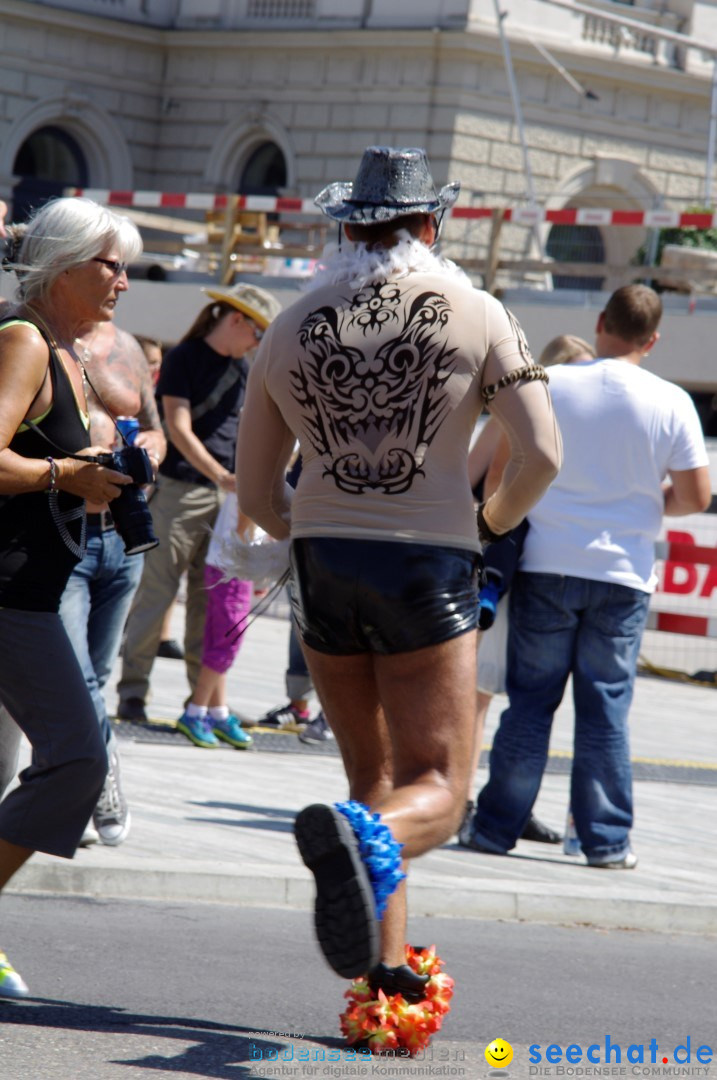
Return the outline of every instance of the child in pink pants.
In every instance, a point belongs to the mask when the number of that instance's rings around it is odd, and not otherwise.
[[[219,747],[220,739],[241,750],[252,745],[252,739],[242,728],[238,718],[230,712],[226,702],[226,673],[234,661],[240,648],[253,594],[252,582],[235,579],[223,580],[224,574],[217,566],[222,545],[229,532],[240,528],[240,519],[236,495],[231,492],[226,498],[221,508],[214,528],[205,566],[205,585],[207,589],[207,607],[201,668],[196,688],[176,727],[196,745],[205,748]]]

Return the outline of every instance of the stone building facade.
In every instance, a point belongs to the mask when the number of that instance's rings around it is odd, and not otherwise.
[[[426,146],[438,181],[462,179],[461,205],[513,207],[529,200],[526,153],[537,203],[548,207],[609,206],[647,210],[661,205],[681,209],[704,200],[713,57],[644,31],[621,29],[608,20],[617,13],[717,47],[717,0],[643,0],[631,6],[611,0],[584,0],[592,14],[570,11],[553,0],[501,0],[522,114],[525,142],[523,149],[492,0],[0,0],[0,196],[21,199],[48,185],[191,192],[250,190],[312,196],[326,181],[353,176],[362,147],[375,142]],[[592,229],[593,262],[626,263],[645,238],[644,229]],[[490,224],[453,220],[446,229],[450,252],[462,258],[483,258]],[[517,258],[537,249],[532,230],[512,224],[503,229],[501,254]],[[556,62],[591,95],[578,92],[557,69]],[[545,226],[539,241],[550,250],[551,236]]]

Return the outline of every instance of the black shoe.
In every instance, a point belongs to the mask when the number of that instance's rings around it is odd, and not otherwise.
[[[118,703],[116,715],[118,719],[127,721],[142,722],[146,722],[147,718],[144,701],[137,697],[130,697]]]
[[[374,968],[380,957],[379,928],[373,891],[368,873],[359,853],[358,843],[348,820],[336,808],[320,804],[313,804],[303,809],[296,818],[294,832],[302,859],[314,875],[316,883],[315,924],[318,941],[325,958],[334,971],[346,978],[354,978]]]
[[[563,836],[543,823],[533,815],[531,814],[525,826],[521,835],[521,839],[542,843],[556,845],[562,843]]]
[[[425,996],[425,988],[430,976],[426,975],[422,976],[413,971],[411,967],[407,964],[391,968],[381,962],[369,972],[368,981],[371,990],[376,992],[381,988],[387,995],[400,993],[407,1002],[414,1003],[421,1001]]]
[[[157,648],[156,657],[178,660],[182,660],[186,657],[184,651],[179,643],[174,639],[161,640]]]

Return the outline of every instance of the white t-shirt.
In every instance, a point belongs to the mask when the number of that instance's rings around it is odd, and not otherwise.
[[[616,359],[601,359],[550,368],[550,392],[563,439],[564,455],[562,469],[552,486],[528,514],[529,524],[520,569],[617,583],[646,592],[655,591],[654,542],[660,530],[664,506],[661,485],[669,471],[689,470],[709,464],[699,419],[690,397],[684,390],[631,363]]]

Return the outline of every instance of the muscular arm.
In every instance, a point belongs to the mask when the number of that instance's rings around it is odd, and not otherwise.
[[[711,502],[711,484],[708,466],[704,466],[693,469],[676,471],[670,471],[670,482],[663,488],[664,500],[664,515],[669,516],[679,516],[706,510]]]
[[[543,382],[520,381],[498,390],[490,405],[491,413],[500,423],[508,439],[510,455],[497,488],[484,506],[484,515],[489,528],[500,534],[516,526],[545,492],[557,473],[562,462],[562,442],[547,387]],[[482,386],[498,382],[503,375],[533,362],[528,346],[518,323],[503,310],[493,307],[491,337],[494,343],[488,354],[483,374]]]
[[[469,453],[468,460],[468,474],[470,486],[474,489],[482,477],[486,474],[498,444],[502,436],[502,429],[497,421],[490,417],[485,424]]]
[[[241,511],[276,539],[284,539],[290,535],[290,508],[293,491],[285,482],[285,473],[295,442],[294,436],[285,423],[279,410],[267,391],[264,383],[263,366],[257,358],[249,376],[246,398],[239,427],[236,466],[238,499]]]
[[[234,478],[208,451],[192,429],[191,404],[188,399],[164,395],[162,401],[165,418],[171,442],[194,468],[224,490],[234,490]]]
[[[167,451],[167,445],[158,412],[150,370],[143,353],[137,342],[132,338],[137,356],[137,362],[139,366],[140,390],[140,408],[137,415],[140,425],[140,431],[134,443],[145,448],[157,467],[163,461]]]

